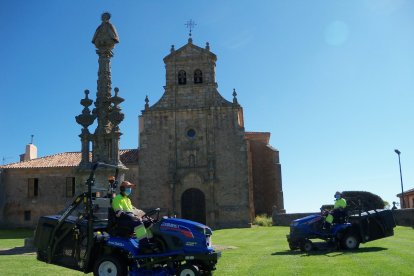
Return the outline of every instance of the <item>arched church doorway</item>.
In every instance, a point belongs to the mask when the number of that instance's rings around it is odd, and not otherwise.
[[[195,221],[206,225],[206,216],[205,195],[200,189],[191,188],[183,192],[181,199],[181,210],[182,218]]]

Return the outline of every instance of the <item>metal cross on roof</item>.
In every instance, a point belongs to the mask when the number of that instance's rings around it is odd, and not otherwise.
[[[191,18],[190,20],[185,23],[186,26],[189,30],[189,35],[191,38],[193,28],[197,25]]]

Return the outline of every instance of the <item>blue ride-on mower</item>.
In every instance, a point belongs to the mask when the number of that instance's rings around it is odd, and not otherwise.
[[[327,242],[325,245],[330,245],[337,249],[350,249],[348,250],[358,249],[360,244],[390,236],[393,236],[394,232],[393,230],[396,225],[393,214],[391,210],[372,210],[364,212],[359,211],[352,215],[347,214],[340,218],[334,220],[333,224],[328,226],[325,222],[326,213],[310,215],[299,219],[293,220],[290,225],[290,234],[286,236],[290,249],[293,250],[299,249],[305,252],[309,252],[318,246],[311,240],[321,240]]]
[[[88,273],[93,272],[94,275],[136,276],[141,275],[212,275],[221,252],[216,252],[212,246],[211,240],[212,230],[207,226],[193,221],[171,217],[160,217],[160,209],[155,209],[148,212],[142,217],[144,223],[153,234],[152,242],[154,246],[150,248],[140,248],[139,244],[132,233],[126,229],[117,227],[110,201],[114,190],[113,185],[107,195],[102,197],[102,193],[92,192],[91,188],[94,183],[94,173],[98,166],[113,167],[102,163],[98,163],[93,166],[87,183],[88,191],[76,197],[72,203],[60,215],[44,216],[40,218],[36,229],[34,243],[37,248],[37,259],[41,261]],[[117,176],[119,171],[114,167]]]

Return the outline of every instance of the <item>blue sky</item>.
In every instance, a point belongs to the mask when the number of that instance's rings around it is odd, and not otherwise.
[[[413,140],[414,92],[414,1],[402,0],[275,0],[243,1],[239,0],[181,1],[77,1],[23,1],[1,0],[0,9],[1,60],[0,73],[1,118],[0,157],[4,163],[18,162],[18,155],[22,153],[32,134],[40,156],[80,150],[80,128],[73,118],[83,110],[79,103],[85,89],[91,90],[91,97],[95,96],[98,62],[91,39],[104,11],[109,11],[120,36],[120,43],[115,47],[112,63],[113,87],[119,87],[121,97],[125,98],[122,108],[126,117],[121,126],[121,148],[134,148],[138,146],[138,116],[144,107],[146,94],[152,105],[162,96],[166,76],[163,61],[173,43],[177,49],[187,43],[188,31],[183,24],[192,18],[197,24],[193,32],[194,43],[202,47],[209,41],[211,49],[218,57],[216,72],[219,92],[230,101],[233,88],[237,90],[239,103],[243,106],[246,131],[271,131],[271,145],[280,151],[285,207],[288,212],[317,211],[321,205],[333,202],[333,193],[338,190],[361,190],[373,192],[390,202],[398,200],[395,195],[401,192],[397,155],[393,152],[396,147],[400,150],[405,191],[414,187],[414,153]]]

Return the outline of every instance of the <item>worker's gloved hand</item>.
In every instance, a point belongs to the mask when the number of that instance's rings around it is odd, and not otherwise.
[[[147,229],[148,228],[153,224],[153,221],[151,220],[145,219],[141,219],[141,221]]]
[[[115,212],[115,216],[119,218],[120,216],[121,218],[121,216],[124,212],[122,210],[118,210]]]
[[[135,221],[141,222],[142,224],[142,222],[141,218],[138,217],[132,214],[133,215],[129,215],[131,216],[129,217]]]

